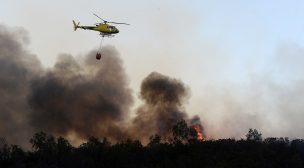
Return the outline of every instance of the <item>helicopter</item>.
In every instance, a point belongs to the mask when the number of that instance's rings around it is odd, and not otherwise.
[[[94,24],[96,25],[94,26],[79,26],[80,22],[76,23],[73,19],[74,32],[75,31],[79,28],[81,29],[88,30],[98,31],[102,37],[100,45],[100,49],[101,51],[101,47],[103,40],[104,37],[114,37],[115,34],[119,33],[119,30],[114,26],[107,23],[116,24],[118,24],[131,25],[127,23],[123,23],[110,21],[105,20],[98,16],[97,14],[93,13],[93,15],[99,18],[102,22]],[[96,56],[97,57],[95,58],[99,60],[101,57],[101,53],[97,52]]]

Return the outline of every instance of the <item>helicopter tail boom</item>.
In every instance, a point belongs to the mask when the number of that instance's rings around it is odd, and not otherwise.
[[[73,19],[74,31],[76,31],[79,26],[80,22],[79,21],[77,25],[76,23]]]

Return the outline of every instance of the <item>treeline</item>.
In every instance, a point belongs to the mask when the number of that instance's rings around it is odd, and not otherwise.
[[[111,144],[106,138],[100,139],[92,137],[78,147],[73,147],[66,138],[60,137],[56,138],[43,132],[36,133],[30,140],[32,147],[30,151],[25,151],[17,145],[9,145],[2,140],[0,147],[0,168],[9,167],[53,168],[74,167],[83,167],[87,168],[91,167],[122,168],[160,168],[164,167],[169,168],[186,168],[195,167],[218,168],[226,168],[230,167],[237,168],[255,168],[259,167],[266,168],[302,168],[304,165],[304,140],[298,139],[290,141],[288,138],[267,138],[262,141],[262,136],[256,129],[250,129],[246,136],[246,139],[237,140],[233,139],[205,140],[197,140],[194,130],[187,126],[186,122],[182,121],[173,127],[172,132],[172,138],[165,138],[158,135],[151,136],[150,141],[147,145],[143,145],[140,141],[128,139],[114,144]]]

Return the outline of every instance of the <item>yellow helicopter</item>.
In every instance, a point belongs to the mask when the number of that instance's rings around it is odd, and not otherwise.
[[[105,37],[114,37],[115,34],[119,33],[119,31],[115,26],[107,24],[109,23],[116,24],[122,24],[129,25],[128,23],[110,22],[103,19],[96,14],[94,12],[93,15],[94,15],[103,21],[103,22],[95,24],[95,26],[79,26],[80,22],[76,23],[73,19],[74,31],[78,30],[76,29],[78,28],[86,30],[91,30],[100,32],[100,34],[102,37],[100,45],[100,50],[101,52],[101,48],[104,36]],[[96,57],[96,59],[100,60],[101,56],[101,53],[99,52],[97,52]]]
[[[76,29],[78,28],[86,30],[92,30],[100,32],[100,35],[103,37],[113,37],[115,33],[116,34],[119,33],[119,30],[114,26],[108,24],[108,23],[117,24],[122,24],[129,25],[128,23],[110,22],[103,19],[97,15],[93,13],[93,15],[94,15],[103,21],[103,23],[98,23],[94,25],[96,26],[79,26],[80,22],[76,23],[73,19],[74,31],[78,30]]]

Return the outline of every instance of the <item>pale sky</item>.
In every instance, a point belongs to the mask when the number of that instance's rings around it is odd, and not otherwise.
[[[131,23],[131,26],[121,25],[116,26],[121,31],[113,38],[104,40],[104,44],[115,46],[122,58],[130,81],[130,86],[134,91],[134,96],[138,95],[140,83],[150,72],[155,71],[182,80],[191,90],[191,96],[186,106],[188,112],[192,115],[198,114],[204,123],[207,131],[215,137],[242,137],[250,127],[256,128],[267,136],[287,136],[304,138],[302,122],[304,115],[304,90],[303,86],[304,80],[303,68],[304,54],[304,1],[298,0],[258,0],[254,1],[236,0],[131,0],[127,1],[119,0],[90,0],[86,1],[68,0],[64,1],[56,0],[49,1],[33,0],[0,0],[0,23],[12,27],[22,27],[28,31],[30,40],[28,49],[39,58],[45,67],[51,67],[54,63],[58,54],[67,53],[77,56],[99,47],[100,38],[97,32],[81,30],[73,32],[72,20],[79,21],[81,25],[91,25],[100,21],[91,13],[96,13],[106,20]]]

